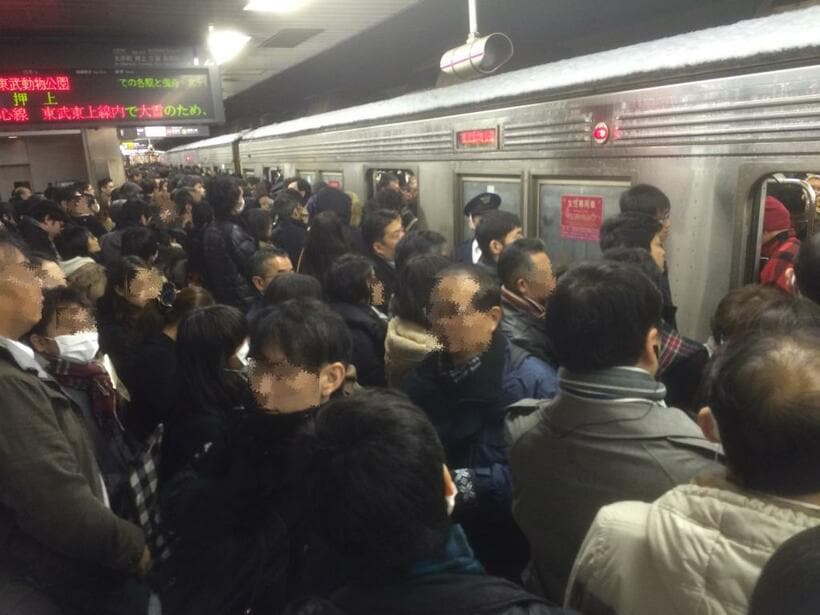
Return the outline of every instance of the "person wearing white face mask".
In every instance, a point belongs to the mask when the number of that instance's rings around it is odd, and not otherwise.
[[[113,508],[117,511],[122,498],[126,497],[129,467],[133,454],[131,446],[127,441],[122,422],[127,408],[127,403],[102,361],[98,360],[99,344],[92,305],[78,292],[67,288],[55,288],[44,292],[42,317],[28,334],[29,342],[43,368],[59,383],[66,395],[81,408],[87,429],[93,442],[97,462],[100,467]]]

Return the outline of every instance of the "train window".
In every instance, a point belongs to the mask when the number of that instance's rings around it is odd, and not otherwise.
[[[338,189],[343,190],[344,183],[343,182],[343,172],[327,171],[321,171],[319,174],[320,180],[328,184],[328,186]]]
[[[604,219],[619,213],[618,198],[631,185],[628,181],[544,179],[538,181],[538,204],[539,236],[545,241],[555,269],[563,269],[576,261],[594,258],[600,255],[599,242],[600,226]]]
[[[804,240],[820,230],[820,172],[779,172],[765,176],[760,182],[760,188],[753,196],[758,201],[751,229],[750,253],[747,259],[746,282],[755,282],[759,280],[760,271],[767,261],[766,250],[764,244],[769,238],[764,231],[764,210],[767,197],[775,197],[788,209],[791,227],[799,240]]]
[[[521,178],[517,176],[509,177],[487,176],[460,176],[460,201],[461,205],[460,212],[465,204],[478,195],[486,192],[498,194],[501,199],[500,209],[521,216],[522,190]],[[469,226],[469,219],[462,216],[463,221],[461,239],[472,237],[473,232]]]
[[[377,187],[379,182],[385,174],[392,174],[399,178],[399,186],[402,190],[409,186],[413,190],[417,190],[418,182],[416,175],[412,170],[405,169],[385,168],[372,168],[367,170],[366,174],[367,186],[367,198],[370,199],[374,197],[377,191]]]
[[[308,182],[312,187],[316,183],[317,171],[309,170],[296,170],[296,176],[300,177]]]

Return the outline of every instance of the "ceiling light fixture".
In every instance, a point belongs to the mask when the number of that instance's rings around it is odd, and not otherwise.
[[[213,26],[209,26],[209,31],[207,40],[207,44],[213,61],[217,64],[223,64],[235,59],[252,38],[240,32],[233,30],[216,30]]]
[[[302,8],[307,2],[307,0],[249,0],[244,10],[249,11],[278,13],[288,13]]]

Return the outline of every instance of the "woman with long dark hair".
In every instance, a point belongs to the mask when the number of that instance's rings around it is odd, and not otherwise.
[[[183,289],[178,293],[171,308],[162,315],[161,327],[145,334],[143,341],[135,348],[133,367],[134,377],[130,390],[131,404],[125,425],[127,430],[140,441],[144,441],[154,430],[159,423],[165,423],[177,408],[178,390],[176,341],[179,324],[184,318],[197,309],[213,305],[215,301],[208,291],[200,287],[192,286]]]
[[[183,319],[177,330],[177,354],[178,408],[169,424],[163,453],[162,474],[166,477],[172,476],[224,437],[234,418],[253,405],[253,396],[242,372],[247,353],[248,330],[244,316],[238,309],[224,305],[215,305],[196,310]]]
[[[244,317],[235,307],[215,305],[194,311],[179,324],[177,335],[179,398],[178,409],[169,420],[167,436],[163,444],[160,478],[163,521],[174,537],[171,556],[162,572],[167,577],[161,597],[164,611],[178,615],[239,615],[260,601],[279,604],[288,554],[286,529],[279,516],[268,511],[262,498],[262,486],[275,476],[260,476],[260,468],[249,464],[236,450],[236,432],[257,406],[242,369],[247,351],[247,329]],[[273,610],[254,608],[253,612],[278,612]]]
[[[329,270],[332,262],[337,258],[352,251],[349,235],[336,213],[328,210],[315,216],[308,231],[304,249],[297,265],[297,272],[312,275],[321,281]]]
[[[134,348],[143,338],[145,332],[161,328],[163,306],[174,300],[169,294],[163,276],[138,256],[127,256],[118,260],[109,272],[105,293],[98,303],[97,320],[100,348],[111,360],[120,378],[128,388],[133,381],[133,370]]]

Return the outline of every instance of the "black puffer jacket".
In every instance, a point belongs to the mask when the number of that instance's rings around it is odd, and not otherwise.
[[[217,302],[233,306],[245,311],[249,309],[258,294],[250,282],[249,261],[255,250],[254,240],[235,218],[224,220],[215,220],[206,227],[203,238],[203,254],[205,279]]]
[[[342,317],[351,331],[353,342],[353,350],[351,363],[356,367],[358,382],[364,386],[386,386],[386,379],[384,355],[384,346],[387,329],[387,324],[367,305],[357,305],[346,303],[331,303],[330,307]]]

